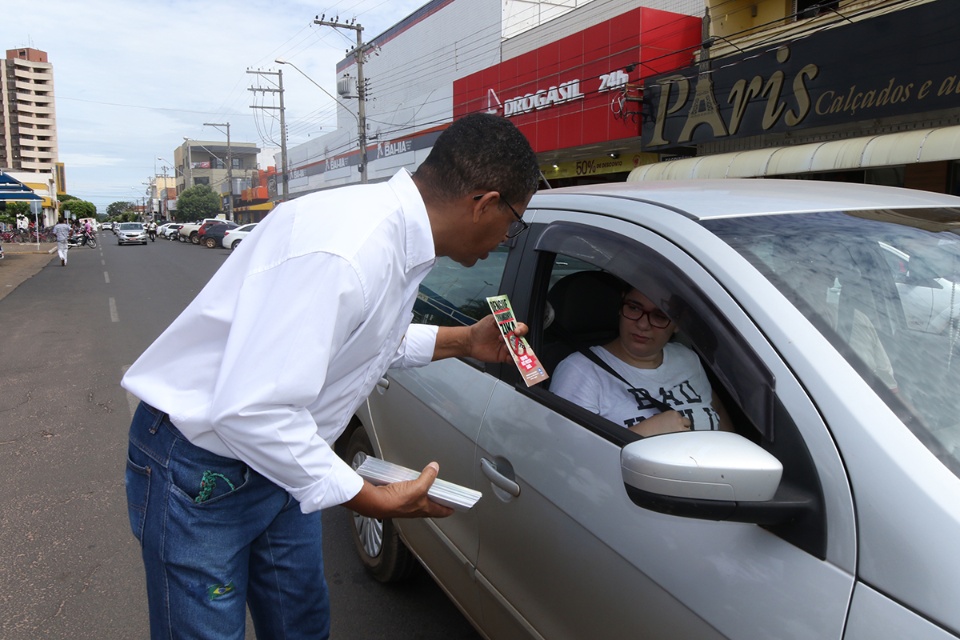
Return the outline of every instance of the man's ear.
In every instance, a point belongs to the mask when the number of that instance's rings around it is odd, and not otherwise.
[[[479,222],[483,214],[493,210],[498,206],[500,195],[497,191],[489,191],[477,197],[472,195],[471,200],[473,205],[472,212],[472,217],[474,222]]]

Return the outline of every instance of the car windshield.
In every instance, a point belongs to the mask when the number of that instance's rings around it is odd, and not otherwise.
[[[960,473],[960,334],[960,209],[928,209],[814,213],[799,215],[715,220],[704,223],[766,275],[812,322],[914,432],[922,442],[956,474]]]
[[[120,230],[131,231],[138,231],[142,229],[142,223],[127,222],[129,223],[120,223]]]

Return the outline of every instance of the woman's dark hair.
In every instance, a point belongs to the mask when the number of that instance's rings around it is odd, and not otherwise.
[[[417,182],[430,191],[433,196],[444,201],[455,200],[475,190],[498,191],[502,199],[512,204],[525,202],[528,196],[536,191],[540,177],[536,156],[524,135],[507,118],[483,113],[474,113],[454,121],[437,139],[429,155],[416,171]]]

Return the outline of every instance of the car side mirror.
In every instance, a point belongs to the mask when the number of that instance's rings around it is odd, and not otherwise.
[[[812,498],[795,495],[778,495],[784,468],[779,460],[761,447],[736,433],[717,431],[695,431],[665,434],[649,437],[626,445],[621,452],[621,473],[629,496],[636,505],[655,511],[685,517],[714,520],[726,520],[771,525],[789,521],[812,507]]]

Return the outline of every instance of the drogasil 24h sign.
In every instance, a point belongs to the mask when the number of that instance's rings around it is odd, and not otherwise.
[[[454,81],[454,118],[480,111],[495,113],[512,119],[537,152],[547,151],[638,136],[640,130],[639,83],[645,75],[683,67],[692,62],[692,52],[700,39],[701,18],[646,8],[637,8],[526,53]]]

